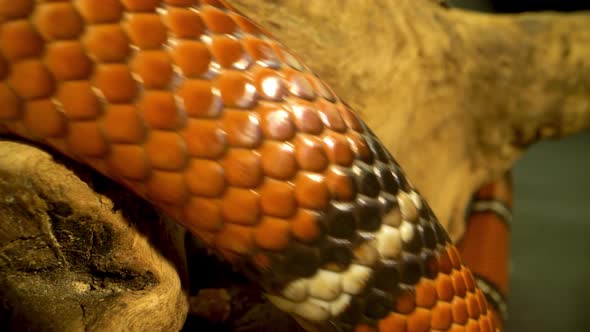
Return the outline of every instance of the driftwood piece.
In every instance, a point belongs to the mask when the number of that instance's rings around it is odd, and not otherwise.
[[[118,331],[123,326],[135,331],[171,331],[180,329],[183,325],[188,307],[187,297],[182,287],[184,264],[183,240],[185,231],[174,223],[160,218],[150,206],[129,195],[111,191],[119,188],[103,177],[81,169],[72,162],[66,164],[77,171],[73,172],[41,150],[24,144],[0,141],[0,293],[3,305],[0,317],[0,326],[14,330],[67,331]],[[133,224],[123,215],[122,205],[114,206],[113,201],[124,205],[125,214],[133,217]]]
[[[232,0],[233,4],[262,24],[328,81],[363,117],[397,158],[455,239],[462,234],[464,210],[471,195],[481,184],[504,173],[529,145],[542,138],[561,137],[589,127],[590,118],[590,14],[536,14],[493,16],[444,9],[427,0],[316,1],[300,0]],[[198,330],[208,319],[212,330],[233,329],[252,331],[281,326],[280,330],[296,329],[292,321],[267,304],[252,285],[227,271],[223,264],[212,266],[202,253],[193,258],[191,275],[187,270],[184,256],[185,232],[155,212],[141,200],[107,180],[70,162],[55,162],[47,153],[31,146],[0,141],[0,297],[3,301],[0,326],[18,327],[27,326],[32,330],[121,330],[179,330],[183,324],[188,310],[189,277],[195,290],[205,287],[227,290],[200,292],[206,299],[219,298],[218,302],[203,308],[202,297],[192,311],[206,320],[192,320],[190,326]],[[195,277],[207,272],[212,276],[195,283]],[[222,274],[225,278],[215,283],[209,282]]]

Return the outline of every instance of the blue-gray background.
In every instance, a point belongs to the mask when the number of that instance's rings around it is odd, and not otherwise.
[[[590,331],[590,230],[590,137],[590,133],[584,133],[559,141],[548,141],[533,146],[516,165],[514,170],[515,206],[511,240],[511,272],[508,332],[540,331]],[[570,10],[590,8],[590,1],[492,0],[452,0],[452,5],[476,10],[516,12],[541,9]]]

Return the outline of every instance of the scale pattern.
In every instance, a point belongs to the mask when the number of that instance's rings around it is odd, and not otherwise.
[[[276,306],[310,323],[357,331],[494,331],[484,296],[426,203],[406,179],[398,164],[361,120],[308,67],[254,23],[220,0],[85,0],[65,1],[1,0],[0,5],[0,129],[46,144],[127,186],[178,221],[219,254],[260,281]]]

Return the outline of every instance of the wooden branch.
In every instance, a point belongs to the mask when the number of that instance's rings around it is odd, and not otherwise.
[[[181,286],[181,277],[184,270],[183,245],[185,231],[174,223],[160,219],[156,213],[138,199],[125,192],[109,192],[113,187],[108,180],[87,171],[72,172],[41,150],[24,144],[0,141],[0,236],[0,297],[4,303],[0,316],[0,325],[11,330],[74,331],[113,331],[117,330],[142,331],[178,330],[183,326],[188,306],[187,298]],[[124,204],[128,219],[122,215],[121,206],[114,207],[111,200],[114,196],[118,204]],[[80,177],[95,185],[90,188]],[[75,164],[68,162],[68,167],[77,168]]]
[[[393,153],[414,183],[429,201],[440,220],[456,240],[462,233],[465,208],[473,192],[483,184],[504,174],[530,144],[544,138],[562,137],[590,127],[590,13],[566,14],[549,13],[513,15],[490,15],[442,8],[430,0],[381,0],[359,1],[329,0],[314,2],[303,0],[265,1],[251,0],[232,0],[234,5],[260,23],[296,53],[336,90],[368,123]]]

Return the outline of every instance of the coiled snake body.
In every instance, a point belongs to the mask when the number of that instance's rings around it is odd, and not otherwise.
[[[88,165],[133,190],[190,230],[193,234],[232,263],[253,272],[276,306],[310,324],[346,331],[495,331],[494,323],[484,295],[424,200],[408,181],[397,163],[364,123],[308,67],[254,23],[221,0],[86,0],[64,1],[0,0],[1,31],[0,36],[0,129],[45,144]]]

